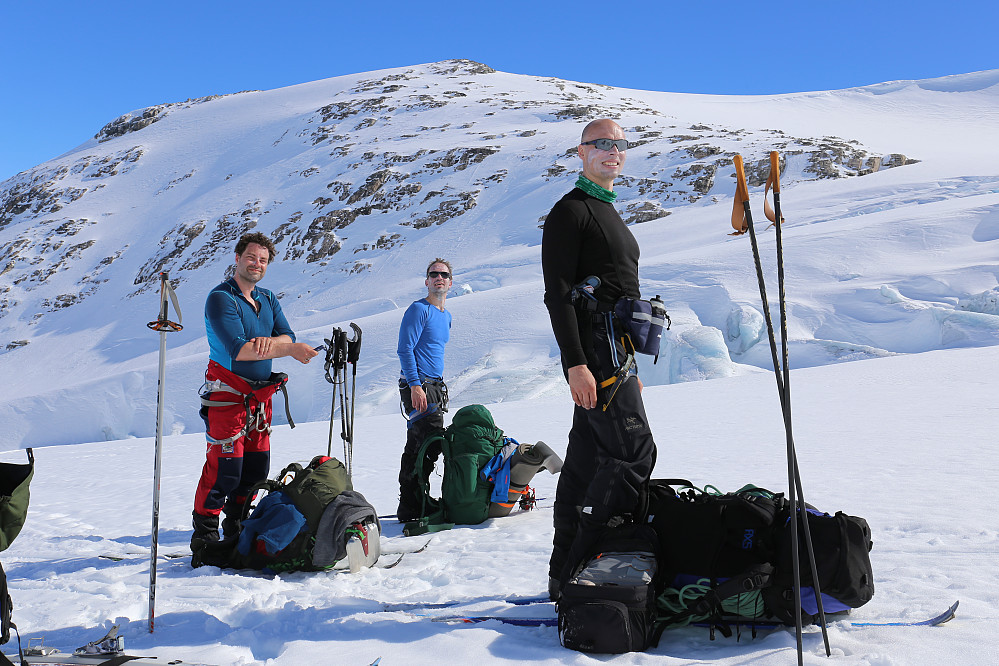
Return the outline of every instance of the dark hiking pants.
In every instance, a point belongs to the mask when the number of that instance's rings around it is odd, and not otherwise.
[[[422,462],[422,466],[418,476],[416,466],[419,450],[426,438],[443,430],[444,426],[443,412],[447,410],[446,388],[442,380],[425,380],[422,385],[428,399],[428,409],[423,414],[411,417],[407,424],[407,439],[401,459],[399,476],[400,494],[397,516],[400,521],[406,521],[420,517],[423,492],[420,485],[420,479],[428,480],[441,453],[440,442],[430,445]],[[414,410],[411,399],[411,391],[408,384],[401,379],[399,383],[400,394],[405,411],[408,415]]]
[[[629,376],[617,391],[607,410],[601,410],[614,386],[597,390],[597,407],[588,410],[575,405],[565,460],[559,477],[554,508],[554,536],[549,575],[563,583],[594,545],[611,517],[633,515],[638,509],[643,489],[650,477],[656,459],[656,448],[645,411],[637,377]],[[593,358],[589,364],[598,383],[612,376],[616,368],[603,325],[594,323],[591,348],[587,354]],[[619,362],[623,362],[626,353],[618,341],[615,345]]]

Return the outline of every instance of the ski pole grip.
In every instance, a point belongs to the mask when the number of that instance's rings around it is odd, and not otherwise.
[[[770,151],[770,176],[772,180],[773,190],[775,193],[779,193],[780,189],[779,180],[780,175],[779,160],[779,155],[777,151]]]
[[[354,339],[346,338],[347,350],[347,362],[356,365],[360,355],[362,332],[360,327],[355,322],[350,322],[350,326],[354,332]]]
[[[736,172],[737,185],[736,190],[731,218],[731,225],[735,231],[730,235],[740,235],[748,231],[747,211],[748,207],[748,189],[745,178],[743,161],[740,154],[736,154],[733,159]]]
[[[168,317],[168,299],[167,294],[168,276],[168,272],[164,271],[160,273],[161,282],[160,287],[160,294],[161,306],[159,318],[161,320],[166,320]]]
[[[737,200],[741,203],[745,202],[749,200],[748,189],[745,176],[743,159],[739,153],[734,156],[734,163],[736,171],[737,185],[737,189],[736,194]]]
[[[147,323],[147,327],[152,330],[160,332],[178,332],[184,328],[181,324],[170,321],[168,317],[169,298],[171,297],[171,290],[168,279],[168,272],[164,271],[160,273],[160,309],[157,320]]]

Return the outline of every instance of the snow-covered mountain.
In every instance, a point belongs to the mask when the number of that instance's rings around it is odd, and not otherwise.
[[[781,151],[791,367],[803,367],[903,353],[999,343],[999,169],[990,150],[999,143],[999,70],[837,91],[750,97],[705,96],[642,91],[497,72],[479,63],[458,60],[341,77],[280,89],[190,100],[133,111],[114,120],[73,151],[0,183],[0,369],[10,378],[0,390],[1,449],[152,435],[154,425],[158,339],[144,325],[158,314],[157,273],[168,270],[186,318],[184,332],[168,335],[166,430],[175,434],[203,430],[195,404],[208,353],[201,313],[206,292],[227,275],[235,239],[250,228],[273,236],[280,254],[263,284],[277,293],[299,338],[319,343],[332,327],[357,322],[365,332],[357,379],[359,415],[391,413],[397,410],[395,341],[403,308],[424,294],[422,271],[431,258],[444,255],[456,266],[455,290],[448,302],[455,322],[445,364],[452,397],[459,404],[530,398],[563,390],[557,352],[541,300],[540,227],[552,203],[573,185],[578,169],[575,146],[584,123],[605,115],[619,120],[632,142],[617,202],[642,246],[641,279],[646,295],[661,294],[674,320],[658,364],[642,363],[648,386],[758,372],[770,363],[748,238],[727,236],[734,184],[732,156],[745,158],[759,221],[768,151]],[[289,372],[292,413],[297,421],[328,419],[330,390],[319,368],[278,361],[278,369]],[[766,272],[773,273],[774,237],[760,226]]]

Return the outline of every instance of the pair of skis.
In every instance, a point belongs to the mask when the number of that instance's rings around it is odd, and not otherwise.
[[[503,603],[521,607],[550,604],[548,595],[532,597],[490,597],[460,601],[450,601],[431,603],[405,603],[383,604],[383,611],[400,611],[427,618],[434,622],[465,624],[473,624],[494,621],[515,626],[538,627],[558,627],[558,618],[553,616],[521,616],[469,613],[465,614],[446,612],[456,607],[485,602]],[[928,618],[919,620],[864,621],[846,621],[846,626],[855,628],[936,626],[946,623],[955,617],[959,600],[945,610]],[[768,630],[786,627],[783,623],[766,620],[743,618],[737,618],[726,621],[729,626]],[[705,622],[691,622],[688,626],[712,628],[717,627],[719,623]],[[435,611],[446,611],[439,614]]]

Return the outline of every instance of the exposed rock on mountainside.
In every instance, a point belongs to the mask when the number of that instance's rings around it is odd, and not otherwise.
[[[732,155],[743,154],[750,186],[766,182],[769,150],[780,150],[783,182],[857,176],[916,162],[902,154],[874,154],[856,141],[834,137],[793,137],[780,131],[732,128],[669,116],[634,90],[625,95],[608,86],[502,74],[478,62],[454,60],[369,76],[310,84],[315,91],[306,106],[289,107],[286,120],[257,127],[255,110],[233,115],[236,104],[227,104],[225,117],[211,121],[212,96],[128,112],[103,127],[87,148],[13,177],[0,186],[0,335],[17,336],[17,327],[3,324],[74,306],[95,290],[131,282],[121,299],[155,288],[154,275],[166,270],[178,284],[211,265],[213,277],[225,272],[236,237],[253,228],[272,235],[281,257],[304,275],[318,275],[310,265],[329,267],[322,275],[349,275],[374,269],[405,245],[443,226],[453,235],[493,214],[543,220],[544,212],[521,202],[538,188],[552,188],[546,203],[571,186],[579,167],[575,144],[581,124],[600,116],[620,119],[632,143],[625,175],[617,182],[620,210],[628,224],[664,224],[672,209],[732,193]],[[183,142],[171,143],[173,123],[196,106],[209,131],[199,134],[185,125]],[[47,283],[56,273],[67,273],[77,288],[71,293]],[[272,90],[266,105],[287,103]],[[252,95],[243,104],[248,109],[265,98]]]
[[[229,95],[212,95],[194,99],[189,99],[183,102],[157,105],[124,114],[102,127],[94,137],[98,141],[102,143],[111,139],[143,129],[165,117],[168,113],[225,97]],[[234,94],[240,94],[254,91],[242,91]]]

